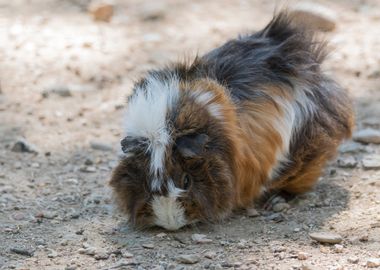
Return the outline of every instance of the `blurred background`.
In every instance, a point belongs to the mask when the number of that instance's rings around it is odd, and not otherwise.
[[[95,238],[97,228],[110,236],[119,230],[115,227],[121,217],[111,216],[112,203],[106,185],[111,170],[117,162],[117,148],[122,135],[123,108],[134,81],[148,70],[170,62],[202,54],[239,34],[259,30],[268,23],[274,12],[282,7],[289,7],[301,23],[308,21],[311,27],[318,29],[318,35],[329,42],[331,52],[323,67],[351,94],[355,104],[358,129],[367,128],[378,130],[380,126],[380,0],[358,0],[314,1],[298,9],[293,7],[304,4],[298,1],[230,0],[167,0],[153,1],[131,0],[98,1],[84,0],[0,0],[0,229],[6,233],[1,235],[0,265],[41,269],[37,265],[48,267],[71,265],[70,259],[84,240],[80,230],[88,230],[94,245],[105,246],[103,237]],[[377,194],[371,204],[355,201],[361,208],[373,209],[374,214],[362,219],[353,229],[364,234],[370,221],[380,219],[376,212],[379,208]],[[116,260],[116,254],[113,259],[105,258],[106,262],[76,258],[78,268],[86,262],[89,268],[98,269]],[[11,245],[41,254],[26,261],[16,252],[8,251]],[[315,225],[324,224],[324,218],[338,212],[338,206],[316,217]],[[354,167],[360,166],[362,146],[354,145]],[[351,187],[359,184],[344,167],[339,173],[350,179]],[[118,237],[128,243],[148,240],[144,238],[135,241],[136,234],[131,233],[130,238]],[[335,199],[347,203],[349,195],[342,191]],[[375,256],[376,242],[368,245],[371,256]],[[114,239],[106,242],[113,247],[119,243]],[[326,263],[336,262],[336,258],[327,256]],[[70,249],[60,242],[76,243]],[[370,148],[372,152],[379,153],[379,148]],[[354,191],[368,194],[368,189]]]
[[[1,115],[8,128],[20,127],[21,134],[50,151],[57,147],[61,150],[83,143],[91,137],[97,137],[101,140],[112,142],[119,138],[122,106],[134,80],[150,68],[158,67],[168,62],[203,53],[240,33],[246,33],[260,29],[270,20],[275,9],[300,3],[296,1],[285,4],[280,1],[173,1],[150,1],[132,0],[101,2],[86,0],[16,0],[12,1],[0,1],[0,41]],[[380,1],[343,1],[318,1],[333,14],[332,18],[333,28],[322,36],[328,40],[333,50],[325,67],[356,97],[371,96],[379,82],[380,54]]]

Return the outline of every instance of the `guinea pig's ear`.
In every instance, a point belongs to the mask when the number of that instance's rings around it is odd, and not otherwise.
[[[201,133],[203,134],[195,134],[185,135],[181,137],[178,138],[175,145],[177,149],[182,156],[186,158],[192,158],[201,155],[204,151],[206,147],[206,145],[209,140],[209,136],[205,134]]]
[[[121,147],[123,152],[125,153],[134,152],[144,149],[144,147],[146,147],[148,143],[148,139],[146,138],[140,137],[136,137],[126,136],[121,142]]]

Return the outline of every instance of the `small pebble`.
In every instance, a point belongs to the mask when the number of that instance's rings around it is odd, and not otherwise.
[[[31,167],[34,168],[40,168],[40,164],[36,162],[35,162],[31,164]]]
[[[84,162],[85,165],[90,166],[94,164],[94,162],[91,158],[87,158]]]
[[[279,253],[275,253],[274,257],[276,257],[280,259],[280,260],[284,260],[286,257],[286,253],[285,252],[281,252]]]
[[[179,235],[173,235],[173,239],[177,241],[182,244],[187,244],[188,242],[183,236]]]
[[[147,249],[154,249],[155,246],[153,244],[149,243],[144,243],[146,244],[142,244],[143,247]]]
[[[250,247],[250,246],[247,240],[242,239],[242,240],[239,241],[236,245],[237,248],[240,249],[246,249]]]
[[[365,147],[361,144],[357,142],[353,142],[351,141],[343,144],[339,147],[339,152],[343,154],[355,154],[359,152],[365,152]]]
[[[234,266],[233,263],[226,261],[224,262],[222,262],[221,265],[223,268],[232,268]]]
[[[241,267],[243,263],[238,261],[233,263],[233,267],[236,269],[236,268],[240,268]]]
[[[199,262],[200,259],[198,255],[194,254],[190,254],[188,255],[181,255],[176,258],[177,261],[184,264],[194,264],[198,262]]]
[[[349,157],[342,157],[338,159],[337,164],[339,167],[344,168],[354,168],[356,167],[358,163],[356,159],[352,156],[347,156]]]
[[[96,248],[94,247],[88,247],[86,248],[82,248],[78,249],[78,253],[81,254],[89,255],[90,256],[94,256],[96,253]]]
[[[23,220],[27,217],[22,213],[16,213],[12,215],[12,218],[15,220],[20,220],[18,221]]]
[[[367,144],[370,143],[376,144],[380,144],[380,130],[376,130],[371,128],[367,128],[367,129],[360,130],[354,133],[353,136],[353,140],[358,142]]]
[[[370,79],[380,78],[380,70],[376,70],[374,71],[370,74],[366,77]]]
[[[47,256],[49,258],[55,258],[59,255],[58,254],[55,250],[49,249],[49,252]]]
[[[285,203],[278,203],[273,206],[273,211],[276,212],[281,212],[287,209],[289,209],[290,205],[289,207],[289,204]]]
[[[155,270],[165,270],[165,267],[161,265],[155,265],[157,266],[152,266],[152,268],[150,269]]]
[[[359,258],[357,257],[349,257],[347,260],[349,263],[356,264],[359,262]]]
[[[77,235],[83,235],[84,231],[84,229],[80,229],[75,232]]]
[[[39,246],[45,246],[46,245],[46,241],[43,239],[37,239],[35,242],[36,245]]]
[[[280,213],[274,213],[266,217],[267,220],[271,220],[277,223],[281,222],[285,220],[284,216]]]
[[[27,249],[23,248],[19,248],[15,247],[16,248],[11,248],[10,251],[12,252],[20,255],[32,257],[34,253],[34,251],[32,250]]]
[[[246,213],[248,217],[256,217],[260,216],[260,213],[254,208],[248,208],[247,210],[246,208]]]
[[[123,250],[121,251],[122,257],[127,258],[131,258],[135,256],[131,253],[125,250]]]
[[[69,244],[69,240],[67,239],[63,239],[60,243],[61,246],[67,246]]]
[[[85,167],[81,167],[80,170],[81,172],[90,173],[96,172],[96,168],[92,166],[83,166]]]
[[[63,86],[55,85],[57,86],[53,86],[47,89],[42,92],[42,96],[43,98],[47,98],[51,95],[49,94],[55,94],[62,97],[71,97],[72,95],[70,90],[67,86]]]
[[[161,238],[163,238],[167,236],[167,234],[165,233],[160,233],[156,235],[156,237]]]
[[[305,270],[312,270],[316,269],[312,267],[309,265],[303,265],[300,267],[296,269]]]
[[[74,212],[72,213],[71,213],[67,216],[71,219],[78,219],[80,217],[81,213],[79,212]]]
[[[366,263],[366,266],[369,268],[376,268],[380,266],[380,258],[369,258]]]
[[[321,253],[326,254],[330,253],[330,249],[328,247],[321,245],[319,249]]]
[[[156,33],[147,33],[142,36],[143,40],[143,41],[148,42],[157,42],[161,40],[162,38],[160,34]]]
[[[303,252],[298,252],[297,257],[298,260],[307,260],[309,256],[307,253]]]
[[[111,265],[110,269],[124,269],[124,267],[130,266],[134,266],[139,265],[139,263],[132,259],[133,260],[129,259],[121,259],[112,266]]]
[[[67,184],[71,184],[76,185],[79,183],[78,179],[74,178],[70,178],[63,181]]]
[[[340,243],[342,241],[342,237],[338,234],[331,232],[315,232],[309,234],[310,238],[317,241],[321,243],[325,243],[336,244]]]
[[[38,151],[36,147],[28,142],[24,139],[18,139],[14,144],[11,149],[11,151],[15,152],[26,153],[34,153],[34,154],[38,153]]]
[[[217,255],[216,252],[212,251],[208,251],[204,253],[204,257],[210,259],[214,259],[216,256]]]
[[[163,2],[157,1],[153,1],[151,2],[147,3],[140,8],[140,14],[141,18],[145,21],[155,21],[163,19],[165,17],[165,13],[167,8],[166,6],[161,3]]]
[[[20,162],[15,162],[14,164],[14,168],[17,169],[21,169],[23,166],[24,165]]]
[[[108,253],[104,251],[97,251],[95,254],[94,258],[97,260],[107,260],[109,257],[109,253]]]
[[[107,143],[98,142],[92,141],[94,142],[90,142],[90,144],[91,148],[95,150],[106,151],[112,151],[113,149],[112,145],[106,144]]]
[[[380,155],[374,154],[366,156],[365,156],[362,161],[363,167],[365,169],[371,170],[372,169],[380,169]]]
[[[368,242],[369,238],[368,234],[363,234],[365,235],[360,236],[359,241],[362,242]]]
[[[47,212],[43,212],[42,214],[43,216],[41,217],[48,219],[53,219],[57,217],[58,215],[58,213],[51,211],[45,211]]]
[[[276,247],[272,247],[272,252],[274,253],[278,253],[286,251],[286,247],[282,246],[274,246]]]
[[[89,10],[95,21],[109,22],[111,19],[114,13],[114,6],[108,3],[98,3],[96,4],[91,6]]]
[[[343,245],[337,244],[335,244],[334,247],[334,252],[337,253],[342,253],[344,249]]]
[[[191,238],[195,243],[200,244],[210,243],[213,241],[210,239],[208,239],[206,235],[202,234],[193,234],[191,237]]]

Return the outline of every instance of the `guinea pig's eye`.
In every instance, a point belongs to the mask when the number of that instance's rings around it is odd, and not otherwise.
[[[185,174],[183,180],[183,188],[184,190],[188,190],[190,186],[191,182],[190,176],[187,174]]]

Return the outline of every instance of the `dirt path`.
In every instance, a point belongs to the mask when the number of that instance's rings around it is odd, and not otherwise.
[[[259,29],[268,22],[275,6],[275,2],[254,0],[250,1],[179,1],[169,0],[152,3],[137,0],[115,1],[115,13],[110,23],[95,23],[86,10],[89,1],[27,0],[7,1],[1,0],[0,8],[0,269],[247,269],[366,269],[369,258],[380,259],[380,169],[363,169],[362,163],[369,157],[380,157],[380,146],[373,144],[365,145],[348,142],[336,162],[329,167],[314,191],[291,202],[289,209],[279,213],[260,210],[260,216],[251,219],[240,212],[219,225],[199,225],[173,233],[157,230],[141,232],[132,231],[126,226],[124,217],[114,210],[107,181],[117,159],[117,150],[122,130],[121,124],[124,101],[129,92],[134,79],[150,68],[199,52],[203,52],[242,32]],[[339,18],[336,30],[325,35],[333,49],[325,68],[352,94],[357,112],[357,128],[380,128],[380,3],[376,1],[339,1],[318,1],[337,11]],[[339,233],[344,239],[338,246],[318,244],[309,238],[308,233],[321,230]],[[38,154],[13,152],[12,147],[21,136],[36,148]],[[206,235],[212,242],[199,244],[190,238],[196,233]],[[191,265],[179,263],[180,255],[192,255],[197,262]]]

